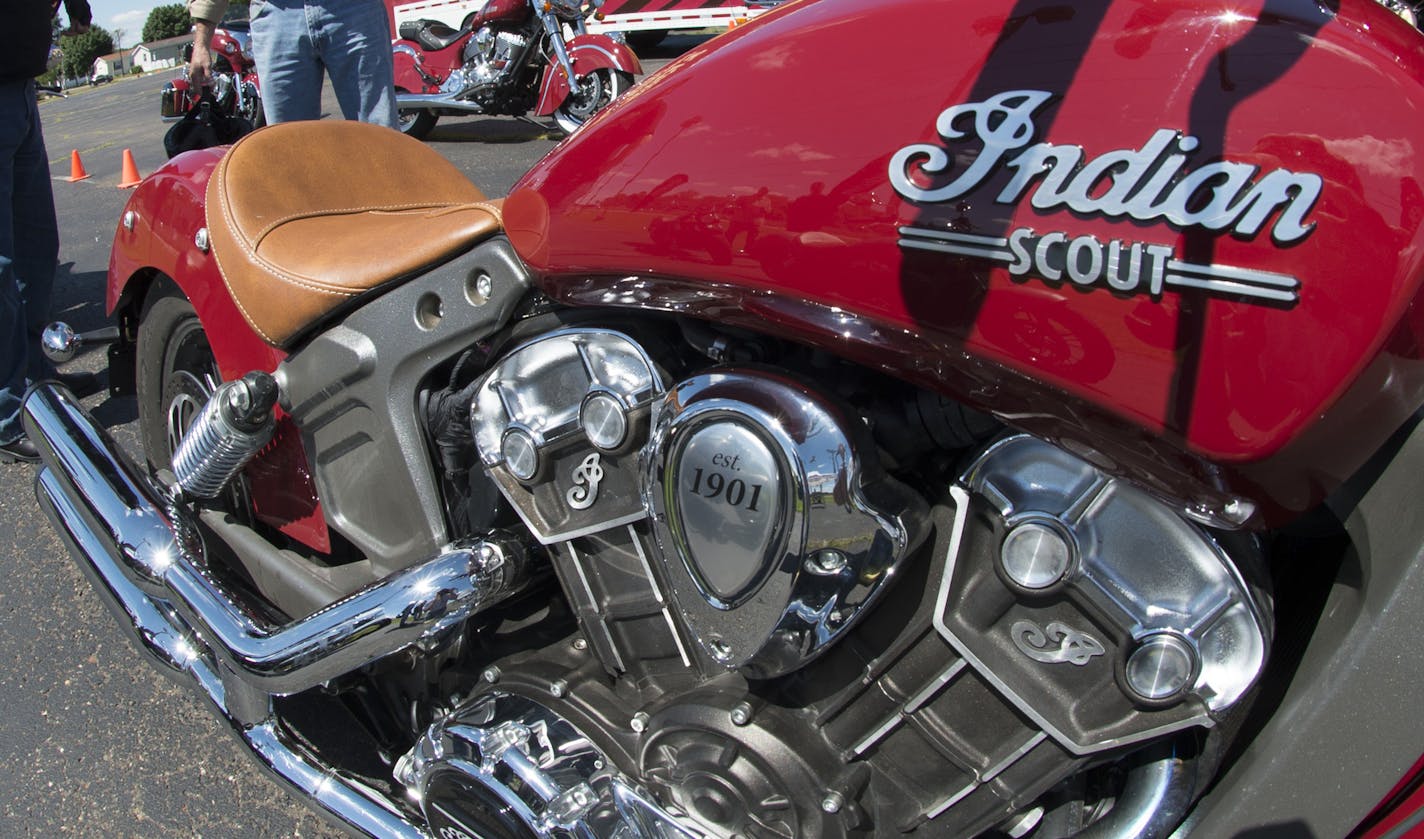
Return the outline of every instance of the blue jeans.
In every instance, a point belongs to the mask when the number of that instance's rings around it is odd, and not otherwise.
[[[265,117],[268,123],[320,119],[323,68],[329,75],[344,117],[394,128],[396,123],[391,35],[385,6],[381,0],[254,0],[250,6],[252,37]]]
[[[49,367],[39,351],[39,336],[48,317],[59,247],[57,223],[48,165],[33,80],[0,82],[0,444],[7,444],[21,437],[20,408],[27,384],[47,375]]]

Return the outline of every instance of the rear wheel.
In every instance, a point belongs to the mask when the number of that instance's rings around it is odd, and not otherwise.
[[[555,111],[553,115],[556,125],[567,134],[571,134],[633,85],[632,74],[608,68],[599,68],[577,80],[578,86]]]
[[[210,344],[192,305],[175,288],[153,290],[140,317],[136,351],[136,390],[140,436],[148,463],[156,471],[171,471],[173,455],[194,421],[222,381]],[[244,481],[240,478],[233,481],[218,502],[225,509],[247,520],[250,506]]]
[[[261,97],[257,93],[248,92],[245,97],[242,109],[242,114],[251,124],[255,128],[263,127],[266,123]]]
[[[397,122],[396,126],[401,133],[418,140],[425,139],[438,121],[438,114],[432,109],[400,109],[397,113]],[[397,90],[398,94],[406,91]]]
[[[208,340],[191,304],[176,292],[166,291],[146,303],[140,322],[136,353],[137,369],[136,385],[140,432],[148,462],[155,469],[171,469],[173,454],[186,431],[221,381]]]

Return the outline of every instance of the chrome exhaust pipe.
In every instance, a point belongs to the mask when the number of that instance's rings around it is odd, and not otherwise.
[[[238,678],[266,694],[285,695],[302,692],[390,655],[413,647],[428,649],[480,608],[491,604],[521,586],[526,580],[524,554],[518,542],[483,541],[472,547],[455,549],[375,583],[303,619],[278,627],[265,624],[243,609],[208,574],[195,516],[167,499],[166,493],[131,465],[62,385],[46,384],[35,387],[25,401],[24,422],[51,476],[38,485],[44,495],[63,494],[72,510],[55,521],[62,530],[72,529],[71,517],[77,514],[106,537],[96,551],[87,547],[82,556],[92,564],[97,553],[113,563],[148,596],[171,602],[187,623],[208,639],[213,652]]]
[[[1079,839],[1163,839],[1173,833],[1183,821],[1195,798],[1198,781],[1195,761],[1183,757],[1179,743],[1167,742],[1145,748],[1128,771],[1123,791],[1107,814],[1078,834]]]
[[[90,562],[79,563],[107,606],[117,613],[132,640],[171,675],[195,688],[212,703],[214,709],[269,773],[340,826],[371,836],[398,839],[430,839],[426,830],[379,791],[328,766],[295,738],[267,703],[267,716],[256,724],[247,724],[229,705],[229,695],[216,660],[171,606],[146,596],[103,552],[110,535],[90,526],[90,516],[74,506],[53,469],[44,468],[37,481],[37,497],[54,522],[68,522],[60,527],[60,536],[74,555],[92,557]]]
[[[403,650],[439,644],[474,611],[519,588],[526,578],[525,556],[518,544],[492,540],[449,552],[379,582],[305,618],[280,627],[270,626],[244,611],[204,571],[203,550],[193,515],[167,501],[166,493],[136,468],[63,385],[41,384],[32,390],[24,403],[24,424],[44,463],[36,482],[36,496],[79,565],[140,648],[175,676],[196,686],[269,771],[326,811],[340,824],[373,836],[426,837],[426,832],[383,794],[325,764],[294,738],[272,705],[271,696],[300,692]]]
[[[457,95],[443,94],[422,94],[398,93],[396,97],[396,109],[401,110],[444,109],[456,110],[471,113],[485,113],[484,109],[477,103],[456,98]]]

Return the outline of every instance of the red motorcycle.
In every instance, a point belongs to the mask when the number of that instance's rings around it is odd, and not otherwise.
[[[250,32],[239,27],[225,26],[214,30],[211,46],[212,60],[212,92],[222,113],[244,117],[256,128],[265,124],[259,81],[251,46]],[[198,94],[192,88],[185,71],[161,89],[160,112],[165,122],[175,122],[182,119],[198,101]],[[184,66],[191,57],[192,47],[188,44],[183,53]]]
[[[121,329],[109,377],[136,392],[147,467],[135,466],[63,386],[39,385],[25,403],[26,428],[44,455],[37,496],[73,552],[147,652],[201,689],[268,768],[355,831],[378,836],[1063,836],[1400,835],[1424,813],[1421,658],[1424,317],[1424,35],[1381,3],[989,0],[794,2],[691,51],[550,152],[501,200],[489,200],[429,148],[373,126],[332,121],[280,125],[170,162],[139,186],[116,233],[107,297]],[[910,20],[917,47],[846,73],[846,57],[903,41]],[[805,94],[831,86],[853,118]]]
[[[393,45],[400,131],[421,140],[429,134],[441,115],[478,114],[551,117],[560,129],[570,134],[633,85],[633,76],[642,72],[638,59],[625,44],[606,35],[586,33],[584,20],[586,12],[582,0],[490,0],[459,31],[437,21],[422,19],[399,24],[399,40]]]

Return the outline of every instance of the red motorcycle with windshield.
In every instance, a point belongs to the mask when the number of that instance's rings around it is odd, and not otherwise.
[[[219,109],[225,114],[244,118],[256,128],[265,124],[260,84],[252,51],[250,32],[242,26],[226,25],[214,30],[211,46],[212,56],[212,93]],[[160,113],[165,122],[174,122],[182,119],[198,102],[200,96],[192,88],[186,72],[165,84],[160,93]],[[190,57],[192,50],[191,43],[183,51],[184,65]]]
[[[608,107],[493,201],[426,146],[374,126],[329,121],[269,126],[230,147],[181,154],[137,189],[115,234],[107,300],[121,327],[109,377],[136,392],[145,464],[135,465],[61,385],[39,385],[25,402],[26,428],[43,453],[37,497],[95,586],[161,666],[197,687],[277,778],[354,831],[379,836],[785,837],[932,836],[1399,835],[1420,821],[1424,517],[1417,502],[1424,459],[1424,157],[1424,36],[1396,9],[1371,0],[1077,1],[1046,0],[796,1],[697,48]],[[884,60],[846,68],[872,44]]]
[[[457,31],[436,20],[420,19],[401,22],[393,49],[400,131],[421,140],[430,133],[441,115],[477,114],[551,117],[564,133],[571,133],[633,85],[633,77],[642,71],[637,58],[625,44],[604,34],[589,34],[585,27],[586,8],[583,0],[490,0]]]

